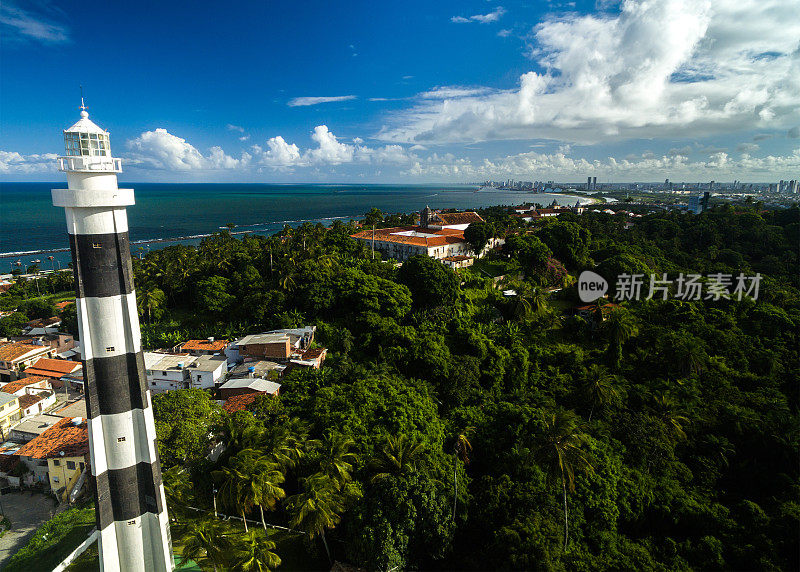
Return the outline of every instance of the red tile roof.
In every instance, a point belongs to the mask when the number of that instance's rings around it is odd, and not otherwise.
[[[11,394],[15,393],[26,386],[44,381],[48,379],[47,377],[38,376],[34,375],[35,376],[30,376],[14,381],[8,383],[3,386],[0,391]]]
[[[14,342],[0,346],[0,360],[7,361],[13,361],[19,359],[28,354],[37,350],[50,351],[53,349],[48,346],[36,346],[19,342]]]
[[[26,394],[19,397],[19,405],[20,409],[25,409],[37,403],[43,399],[42,395],[36,394]]]
[[[390,242],[409,245],[433,247],[465,242],[463,232],[456,229],[447,229],[437,230],[420,227],[410,227],[399,227],[376,229],[374,235],[376,241]],[[350,237],[365,240],[372,240],[373,234],[372,228],[352,235]],[[433,236],[408,236],[396,233],[414,231]]]
[[[62,450],[66,456],[77,456],[86,454],[89,449],[87,423],[85,419],[78,425],[72,425],[73,418],[64,418],[35,438],[27,443],[15,453],[19,456],[26,456],[38,459],[45,459],[60,456]]]
[[[181,346],[181,351],[196,351],[200,350],[207,351],[212,351],[216,352],[224,350],[228,343],[228,340],[216,340],[210,343],[206,338],[201,340],[189,340]]]
[[[74,304],[74,300],[70,300],[66,301],[63,301],[55,304],[55,306],[59,309],[63,310],[66,306],[73,304]]]
[[[33,364],[25,370],[28,375],[36,375],[48,377],[55,377],[59,378],[65,375],[73,372],[82,367],[80,362],[56,359],[42,358],[33,363]]]
[[[223,406],[223,410],[230,414],[239,411],[246,410],[248,406],[255,402],[256,397],[257,397],[265,392],[252,392],[254,393],[243,394],[234,396],[227,399]]]
[[[456,225],[469,224],[475,222],[480,222],[484,220],[475,212],[456,212],[454,213],[437,213],[433,216],[438,219],[445,225]]]

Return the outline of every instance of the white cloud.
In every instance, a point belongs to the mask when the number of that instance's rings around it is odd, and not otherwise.
[[[509,37],[511,35],[512,31],[511,29],[500,29],[502,30],[498,31],[497,36],[505,38],[505,37]]]
[[[352,162],[355,150],[354,146],[338,142],[336,136],[330,131],[326,125],[320,125],[315,128],[311,138],[318,144],[318,148],[308,151],[308,155],[312,162],[331,164],[347,163]]]
[[[437,86],[416,96],[422,99],[435,99],[439,100],[463,98],[482,95],[494,91],[489,88],[483,87],[444,86]]]
[[[197,170],[232,169],[245,165],[249,160],[249,155],[243,155],[241,159],[236,159],[225,154],[221,147],[211,147],[209,155],[205,156],[193,146],[183,139],[169,133],[166,129],[158,128],[154,131],[146,131],[126,144],[130,150],[129,159],[134,165],[157,169],[182,171]]]
[[[260,146],[255,145],[252,149],[257,163],[279,169],[283,169],[303,165],[303,160],[299,148],[294,144],[289,144],[280,136],[270,138],[267,142],[267,150],[263,150]]]
[[[228,131],[237,131],[241,133],[244,133],[244,128],[240,126],[228,123],[226,127]]]
[[[771,177],[788,176],[800,168],[800,147],[787,156],[769,156],[757,158],[744,153],[739,160],[734,160],[725,152],[713,153],[707,160],[690,162],[687,156],[679,154],[658,156],[651,153],[620,159],[611,157],[601,160],[569,157],[560,152],[550,154],[529,152],[503,157],[493,161],[486,159],[474,163],[468,159],[455,157],[451,154],[440,155],[434,154],[423,160],[416,160],[404,174],[420,177],[449,179],[522,178],[530,180],[554,179],[564,181],[584,180],[587,174],[617,181],[626,180],[660,180],[668,177],[674,180],[697,180],[698,178],[760,180]]]
[[[0,6],[0,27],[5,42],[11,41],[34,40],[47,44],[58,44],[70,42],[69,31],[65,26],[49,21],[49,18],[35,14],[17,7],[13,2],[6,0]]]
[[[688,129],[697,137],[755,129],[787,129],[800,123],[800,23],[793,0],[622,0],[618,14],[570,15],[546,20],[535,27],[530,38],[529,54],[542,71],[531,71],[521,75],[519,89],[417,103],[415,107],[392,116],[378,137],[395,142],[451,142],[543,138],[583,143],[639,138],[685,136]]]
[[[346,95],[344,96],[320,96],[298,97],[291,99],[288,103],[289,107],[310,106],[325,103],[347,101],[356,99],[356,95]]]
[[[484,24],[498,21],[507,11],[502,7],[498,7],[490,13],[484,14],[478,14],[467,17],[455,16],[451,18],[451,22],[456,23],[466,23],[475,22]]]
[[[17,174],[28,174],[53,172],[57,171],[56,164],[57,155],[52,153],[23,155],[18,152],[0,150],[0,173]]]

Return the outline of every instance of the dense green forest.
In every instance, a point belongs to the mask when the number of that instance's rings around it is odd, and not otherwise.
[[[307,224],[269,237],[221,233],[195,247],[175,246],[149,253],[135,268],[145,346],[166,347],[189,337],[232,337],[273,328],[317,324],[317,341],[331,350],[322,370],[296,370],[283,379],[280,398],[260,397],[250,411],[227,415],[201,390],[176,391],[154,398],[160,452],[175,538],[185,553],[209,567],[256,566],[296,569],[327,565],[329,558],[376,570],[434,569],[671,570],[797,570],[800,511],[798,488],[798,334],[800,323],[799,210],[761,211],[752,205],[717,207],[698,216],[674,212],[645,215],[629,228],[627,215],[568,214],[527,226],[498,207],[481,212],[487,222],[469,228],[468,239],[480,246],[490,236],[505,237],[505,245],[471,268],[455,272],[429,258],[412,258],[402,266],[372,258],[366,246],[348,238],[354,227],[337,222],[328,228]],[[578,301],[574,277],[592,268],[613,283],[620,273],[762,274],[758,298],[626,301],[618,308],[597,303],[587,319],[573,314]],[[220,511],[265,523],[248,527],[212,518],[213,490]],[[216,463],[206,458],[210,441],[226,444]],[[372,210],[370,223],[396,223]],[[305,533],[298,537],[273,525]]]

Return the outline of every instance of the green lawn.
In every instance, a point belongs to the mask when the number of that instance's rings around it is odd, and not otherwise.
[[[4,569],[5,572],[28,572],[32,570],[51,570],[65,558],[86,539],[88,534],[95,526],[95,513],[93,504],[82,508],[74,508],[61,513],[41,526],[27,544],[13,556]]]

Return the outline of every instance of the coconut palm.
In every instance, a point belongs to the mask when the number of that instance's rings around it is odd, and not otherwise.
[[[189,476],[185,469],[180,466],[174,466],[162,473],[162,480],[164,488],[167,505],[171,515],[177,515],[185,512],[185,507],[189,504],[193,489]]]
[[[242,497],[252,498],[253,504],[259,507],[262,526],[266,532],[266,525],[264,515],[264,506],[269,510],[274,510],[278,501],[286,496],[284,489],[280,485],[286,480],[280,465],[271,455],[265,455],[256,449],[245,449],[231,459],[231,465],[245,478],[241,484],[241,493]]]
[[[564,519],[564,541],[563,548],[566,552],[568,541],[568,517],[567,492],[574,492],[575,488],[574,480],[576,471],[589,472],[593,471],[588,454],[583,450],[587,443],[588,436],[583,432],[577,416],[574,412],[562,410],[547,417],[544,424],[544,431],[538,436],[535,457],[545,468],[550,479],[560,480],[563,497]]]
[[[137,305],[147,313],[148,323],[152,323],[152,314],[162,308],[166,300],[166,296],[164,292],[156,286],[154,282],[145,282],[141,287],[137,288]]]
[[[320,536],[330,561],[331,557],[325,534],[325,529],[333,529],[341,521],[341,514],[345,509],[345,497],[339,490],[338,482],[321,472],[304,479],[304,492],[290,497],[287,501],[287,507],[290,516],[289,523],[292,528],[296,528],[306,532],[311,540]]]
[[[607,368],[601,365],[593,364],[588,369],[585,374],[581,390],[586,400],[591,403],[591,407],[588,420],[591,421],[595,407],[605,407],[619,400],[619,393],[615,386],[618,378],[607,370]]]
[[[281,563],[280,557],[273,551],[276,547],[275,542],[269,539],[265,532],[260,532],[256,530],[243,535],[239,540],[238,548],[235,552],[234,561],[234,569],[249,572],[269,572],[278,567]]]
[[[457,436],[454,446],[454,454],[457,459],[461,459],[466,466],[470,461],[469,455],[472,450],[472,446],[468,439],[466,434],[474,430],[474,427],[470,427],[463,433]],[[458,464],[456,460],[454,464],[453,479],[454,477],[454,491],[453,520],[455,520],[458,490],[457,471]]]
[[[422,444],[413,442],[404,434],[400,434],[395,437],[391,436],[387,436],[386,440],[378,454],[371,463],[371,468],[375,473],[370,480],[372,482],[385,478],[392,474],[398,474],[406,470],[414,470],[416,461],[423,449]]]
[[[183,545],[182,560],[192,560],[205,567],[211,566],[215,570],[227,568],[227,558],[232,545],[227,526],[222,522],[208,516],[204,516],[199,519],[190,520],[183,528],[180,538]]]
[[[212,471],[211,475],[214,480],[220,484],[218,493],[223,505],[236,512],[241,514],[246,533],[248,529],[246,517],[246,513],[252,509],[256,500],[250,477],[247,473],[242,472],[238,467],[227,466],[220,470]]]
[[[323,443],[323,455],[320,465],[320,470],[327,475],[339,483],[340,487],[352,479],[351,474],[358,460],[357,455],[349,450],[355,445],[354,439],[335,433],[330,433]]]
[[[638,326],[633,315],[626,310],[618,308],[609,313],[608,317],[604,323],[604,327],[608,333],[609,343],[609,352],[611,356],[612,362],[617,369],[620,365],[622,356],[622,347],[627,340],[638,334]]]
[[[669,432],[684,440],[687,437],[683,427],[691,421],[682,414],[682,410],[675,398],[669,395],[663,393],[654,397],[654,408],[657,415]]]

